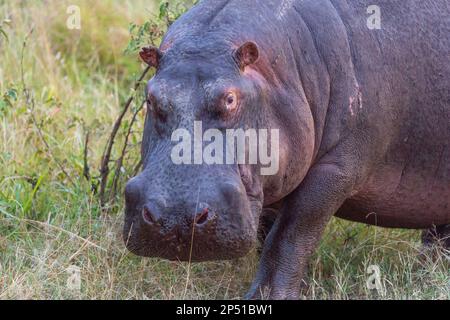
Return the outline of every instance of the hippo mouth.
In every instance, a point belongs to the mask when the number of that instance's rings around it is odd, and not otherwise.
[[[201,262],[223,260],[230,260],[243,257],[249,253],[256,243],[256,231],[251,228],[244,228],[230,224],[223,224],[214,219],[206,220],[204,216],[197,222],[201,225],[185,224],[180,224],[162,227],[146,223],[146,221],[138,215],[134,214],[126,214],[125,223],[123,233],[123,238],[126,246],[129,251],[138,256],[152,258],[159,258],[171,261],[190,262]]]

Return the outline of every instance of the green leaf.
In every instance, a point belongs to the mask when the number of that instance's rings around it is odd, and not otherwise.
[[[15,89],[10,89],[6,92],[6,96],[10,99],[14,101],[17,101],[17,95],[18,97],[17,90]]]
[[[32,203],[34,199],[37,192],[38,191],[44,177],[42,174],[37,181],[30,196],[24,206],[23,211],[26,215],[28,213],[32,206]]]
[[[7,109],[8,105],[6,101],[0,98],[0,114],[3,114]]]
[[[135,30],[137,27],[138,26],[134,23],[130,23],[129,28],[129,33],[132,34],[133,34]]]
[[[9,39],[7,34],[3,28],[4,27],[0,26],[0,34],[3,35],[7,42],[8,40],[9,42]]]
[[[162,1],[159,8],[159,19],[161,19],[167,16],[168,12],[169,3],[165,1]]]

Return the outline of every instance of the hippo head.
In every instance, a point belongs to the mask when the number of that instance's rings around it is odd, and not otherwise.
[[[286,169],[290,164],[286,155],[288,143],[282,145],[278,142],[286,132],[278,132],[281,120],[274,107],[278,98],[272,91],[267,78],[258,67],[261,51],[254,41],[244,40],[237,44],[225,41],[212,43],[206,39],[189,40],[170,44],[170,48],[149,48],[141,52],[141,57],[157,70],[147,86],[147,113],[142,148],[143,171],[136,177],[130,180],[126,187],[126,207],[124,239],[128,249],[137,255],[183,261],[201,261],[230,259],[243,256],[249,252],[256,242],[260,215],[264,204],[275,202],[296,183],[286,176]],[[244,133],[243,148],[239,147],[239,133]],[[271,189],[265,195],[264,187]]]

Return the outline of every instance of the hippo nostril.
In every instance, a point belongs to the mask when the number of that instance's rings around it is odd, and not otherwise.
[[[156,215],[154,213],[148,206],[144,206],[142,213],[144,220],[145,221],[150,224],[154,224],[158,223],[159,219],[160,218]]]
[[[198,213],[195,218],[195,222],[197,225],[201,225],[205,224],[208,220],[209,213],[209,209],[208,208],[204,208],[202,212]]]

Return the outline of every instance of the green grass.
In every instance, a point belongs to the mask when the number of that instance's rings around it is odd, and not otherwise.
[[[123,200],[120,193],[108,213],[101,213],[96,195],[92,193],[90,183],[83,178],[84,135],[90,130],[89,161],[93,175],[97,174],[101,153],[109,132],[124,100],[130,93],[130,85],[143,68],[136,56],[122,54],[129,41],[128,27],[131,22],[141,24],[156,14],[158,4],[148,0],[62,1],[0,1],[0,136],[0,299],[198,299],[241,298],[249,286],[258,263],[256,253],[236,261],[197,264],[171,263],[156,259],[141,259],[127,252],[121,239]],[[305,299],[450,299],[449,264],[441,254],[436,260],[420,258],[419,231],[384,230],[335,219],[328,228],[319,250],[311,262],[308,287],[304,291]],[[385,295],[366,289],[368,265],[380,266]],[[82,31],[71,31],[66,28],[66,9],[69,4],[79,4],[82,14]],[[21,77],[22,44],[32,28],[23,57],[24,80],[36,100],[34,111],[25,101]],[[74,266],[81,269],[81,291],[74,290],[67,286],[70,275],[67,269]],[[144,116],[143,112],[135,129],[134,146],[130,151],[130,158],[138,159],[138,144]],[[32,119],[33,114],[51,151],[46,148]],[[61,164],[75,182],[70,182],[56,163]]]

